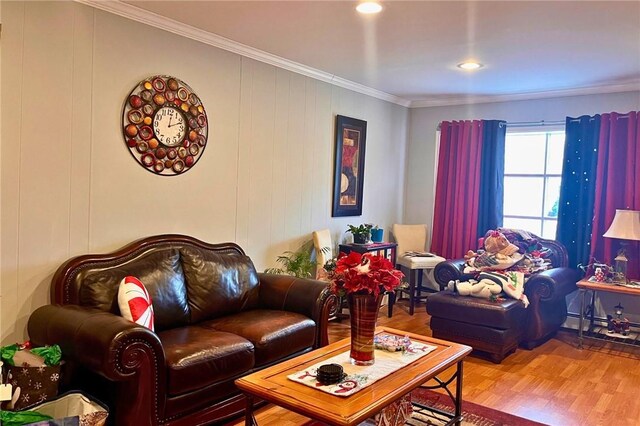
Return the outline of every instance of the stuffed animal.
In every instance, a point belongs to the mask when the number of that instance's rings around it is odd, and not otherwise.
[[[494,254],[500,254],[506,256],[510,256],[517,252],[518,252],[518,247],[510,242],[505,236],[504,234],[498,231],[492,231],[490,235],[484,240],[484,247],[487,252]]]
[[[528,299],[524,293],[524,274],[520,272],[510,272],[506,273],[490,272],[482,272],[477,276],[478,280],[471,280],[462,282],[458,280],[449,282],[448,285],[449,290],[457,292],[463,296],[470,296],[482,298],[490,298],[498,296],[502,292],[514,299],[522,301],[526,308],[529,304]]]
[[[502,270],[509,268],[521,261],[523,257],[518,251],[518,247],[510,242],[503,233],[496,231],[492,231],[487,238],[483,239],[484,250],[477,253],[469,250],[465,256],[466,264],[464,271],[466,273],[471,273],[479,271]]]
[[[450,280],[449,287],[451,290],[456,291],[462,296],[471,296],[481,298],[491,298],[492,296],[496,296],[502,292],[502,287],[494,282],[486,280],[476,281],[478,280],[461,281],[457,280],[455,282]]]

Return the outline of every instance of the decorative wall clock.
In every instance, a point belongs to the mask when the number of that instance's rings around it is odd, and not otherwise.
[[[208,124],[206,112],[200,99],[186,83],[175,77],[157,75],[144,80],[135,86],[126,100],[123,109],[123,131],[125,142],[134,158],[146,169],[159,175],[174,175],[183,173],[192,168],[202,155],[207,144]]]

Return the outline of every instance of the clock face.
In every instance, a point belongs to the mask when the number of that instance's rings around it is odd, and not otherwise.
[[[162,107],[156,111],[153,123],[153,130],[159,142],[164,145],[170,147],[174,147],[180,145],[185,137],[187,124],[182,113],[173,107]]]
[[[132,156],[148,171],[162,175],[174,175],[183,173],[191,169],[203,154],[207,143],[208,127],[208,118],[203,104],[193,90],[183,81],[171,76],[153,76],[138,83],[133,89],[126,100],[123,110],[123,136]]]

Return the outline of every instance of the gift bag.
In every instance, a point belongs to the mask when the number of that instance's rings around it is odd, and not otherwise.
[[[3,382],[11,385],[13,390],[11,401],[3,403],[2,408],[6,410],[12,410],[17,411],[26,409],[36,404],[44,402],[58,395],[58,386],[60,378],[62,364],[60,360],[59,348],[50,347],[30,349],[24,346],[12,345],[2,348],[2,357],[4,362],[2,374]]]
[[[46,415],[51,416],[54,420],[43,421],[35,423],[31,423],[29,426],[104,426],[108,417],[108,409],[106,405],[80,392],[68,392],[50,401],[31,407],[30,410]]]
[[[16,411],[25,409],[36,404],[44,402],[55,397],[58,393],[58,385],[60,374],[61,365],[53,366],[30,367],[10,366],[5,365],[7,383],[12,384],[15,401],[11,409]]]

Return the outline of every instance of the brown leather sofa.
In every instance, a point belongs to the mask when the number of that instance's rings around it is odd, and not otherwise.
[[[528,349],[533,349],[551,338],[565,321],[567,316],[567,309],[565,296],[577,289],[576,284],[580,276],[577,270],[567,267],[568,259],[565,247],[556,241],[537,238],[543,248],[548,250],[553,268],[533,275],[525,283],[525,292],[531,304],[526,308],[520,301],[510,299],[494,302],[489,300],[460,295],[451,291],[442,291],[428,297],[426,305],[427,313],[431,316],[430,327],[434,337],[466,344],[473,347],[476,353],[488,355],[492,361],[499,363],[520,345]],[[437,283],[443,288],[451,281],[459,280],[464,281],[472,277],[463,273],[465,259],[458,259],[440,263],[435,267],[434,274]]]
[[[251,261],[239,246],[233,243],[211,244],[184,235],[160,235],[139,240],[113,253],[79,256],[64,263],[53,276],[51,294],[54,304],[38,308],[29,318],[28,331],[32,342],[37,345],[57,343],[61,346],[71,387],[79,388],[107,402],[111,409],[110,420],[117,425],[199,425],[220,422],[243,413],[245,400],[233,383],[236,378],[327,344],[328,313],[337,301],[323,282],[286,276],[257,273]],[[117,301],[118,284],[125,275],[135,275],[145,284],[153,301],[156,333],[120,317]]]

